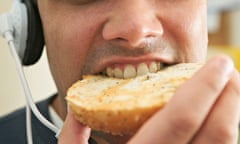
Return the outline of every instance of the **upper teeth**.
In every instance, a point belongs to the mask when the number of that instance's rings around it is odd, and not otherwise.
[[[138,76],[143,75],[149,72],[154,73],[161,69],[161,63],[157,62],[152,62],[149,64],[145,63],[141,63],[137,65],[127,64],[120,68],[118,67],[108,67],[106,68],[106,72],[107,76],[111,77],[124,78],[132,78]]]

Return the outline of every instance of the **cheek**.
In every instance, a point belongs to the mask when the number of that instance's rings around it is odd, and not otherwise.
[[[187,58],[196,61],[202,60],[201,61],[205,60],[206,55],[207,51],[208,43],[208,34],[207,29],[206,14],[204,10],[201,14],[200,12],[195,15],[194,14],[190,17],[192,17],[192,21],[188,22],[190,23],[189,27],[186,28],[186,34],[189,40],[188,48],[187,50],[191,55],[187,56],[189,57]]]
[[[50,33],[47,34],[49,41],[47,42],[51,43],[51,45],[52,49],[57,52],[58,57],[62,58],[58,61],[64,61],[70,65],[75,65],[80,63],[84,63],[88,51],[91,47],[92,42],[93,43],[97,28],[97,22],[95,22],[91,19],[87,19],[84,17],[80,17],[76,15],[69,16],[62,19],[52,23],[54,24],[48,28],[48,32]],[[57,29],[55,25],[55,24],[58,24]]]
[[[86,55],[90,46],[91,41],[92,33],[90,32],[88,27],[80,29],[77,25],[71,25],[71,23],[65,22],[67,23],[62,23],[58,25],[58,28],[49,24],[46,27],[46,38],[47,50],[50,68],[51,68],[52,74],[56,82],[58,89],[64,93],[71,84],[77,80],[80,79],[84,65],[86,57]],[[90,38],[85,38],[88,37]],[[88,40],[90,41],[85,41]]]
[[[201,61],[205,59],[208,41],[207,33],[206,14],[205,9],[203,8],[199,8],[199,10],[194,9],[190,10],[189,9],[187,13],[184,11],[179,11],[177,14],[179,15],[176,15],[176,13],[172,14],[168,22],[170,34],[172,35],[177,42],[178,46],[178,48],[183,54],[183,58],[182,56],[183,61],[193,62],[196,61]]]

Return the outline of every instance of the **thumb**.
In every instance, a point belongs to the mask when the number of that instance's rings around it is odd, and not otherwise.
[[[88,140],[90,136],[90,131],[92,131],[88,127],[83,125],[80,123],[74,118],[72,113],[71,110],[69,110],[65,121],[58,139],[58,144],[88,144]]]

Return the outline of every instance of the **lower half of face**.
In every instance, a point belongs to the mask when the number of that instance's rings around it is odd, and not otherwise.
[[[149,71],[155,72],[159,69],[159,65],[170,65],[183,62],[194,62],[203,61],[205,57],[207,48],[206,4],[206,0],[173,0],[169,1],[143,0],[111,0],[101,1],[79,0],[72,0],[68,1],[62,0],[43,0],[39,2],[39,6],[43,24],[50,67],[57,86],[59,90],[60,95],[65,96],[66,90],[70,87],[72,83],[82,78],[84,74],[107,74],[107,75],[121,78],[132,77],[142,74]]]

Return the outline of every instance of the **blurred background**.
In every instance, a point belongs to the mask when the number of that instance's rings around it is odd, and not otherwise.
[[[233,59],[237,68],[240,70],[240,0],[208,0],[208,13],[209,45],[209,49],[208,56],[211,57],[219,53],[225,53],[231,56]],[[5,40],[0,37],[0,50],[1,48],[0,57],[0,98],[1,96],[0,105],[0,116],[10,112],[16,109],[25,105],[25,99],[23,90],[12,58]],[[38,63],[32,66],[28,67],[24,67],[24,69],[34,100],[38,101],[47,97],[56,92],[56,88],[55,87],[50,73],[48,70],[48,66],[45,51],[43,55]],[[13,0],[0,0],[0,13],[7,12],[10,8]]]

